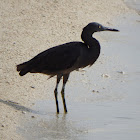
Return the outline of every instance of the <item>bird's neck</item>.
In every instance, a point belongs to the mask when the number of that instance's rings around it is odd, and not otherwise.
[[[100,45],[98,41],[94,38],[92,37],[93,33],[91,33],[85,30],[84,29],[81,35],[81,38],[84,42],[89,48],[90,49],[100,49]]]
[[[87,46],[88,57],[87,58],[88,65],[91,65],[96,61],[100,54],[100,45],[98,41],[94,38],[92,36],[93,32],[91,33],[84,30],[83,31],[81,35],[81,38]]]

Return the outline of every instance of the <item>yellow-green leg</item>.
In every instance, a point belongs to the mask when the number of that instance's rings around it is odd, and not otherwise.
[[[67,110],[65,98],[65,86],[67,81],[69,77],[69,74],[65,74],[64,76],[63,74],[63,86],[61,92],[62,100],[63,102],[64,112],[67,113]]]
[[[58,92],[57,91],[58,85],[61,79],[62,75],[57,75],[57,81],[56,86],[54,92],[56,104],[56,109],[58,114],[59,113],[59,109],[58,98],[57,99]]]

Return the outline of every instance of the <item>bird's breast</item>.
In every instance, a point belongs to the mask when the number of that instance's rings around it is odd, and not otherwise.
[[[98,48],[88,48],[81,50],[81,53],[77,61],[78,67],[79,68],[85,67],[89,65],[92,65],[98,58],[100,54],[100,47]]]

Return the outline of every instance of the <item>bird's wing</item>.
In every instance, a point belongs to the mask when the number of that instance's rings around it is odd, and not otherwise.
[[[55,47],[54,47],[43,52],[36,56],[32,61],[34,61],[34,65],[33,66],[36,70],[40,72],[44,70],[50,71],[54,72],[52,71],[58,71],[67,69],[72,67],[73,66],[80,55],[80,48],[83,44],[84,43],[76,42],[72,42],[70,43],[69,43]]]

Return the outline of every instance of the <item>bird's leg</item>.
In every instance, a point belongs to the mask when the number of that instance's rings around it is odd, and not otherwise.
[[[65,98],[65,86],[67,81],[69,77],[69,74],[65,74],[64,76],[63,74],[63,86],[62,87],[61,94],[63,102],[64,110],[66,114],[67,112],[67,110]]]
[[[57,113],[59,113],[59,108],[57,96],[58,94],[57,90],[59,82],[60,82],[62,75],[57,75],[57,79],[56,86],[54,92],[56,104]]]

